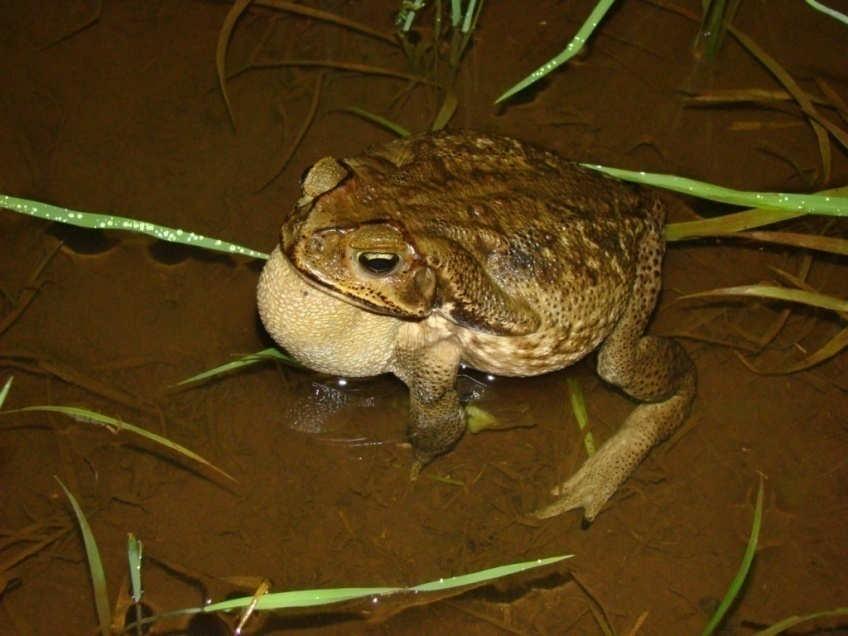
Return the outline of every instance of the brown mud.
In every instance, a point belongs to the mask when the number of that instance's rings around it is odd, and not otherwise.
[[[596,440],[607,439],[634,405],[594,377],[591,358],[563,372],[526,380],[497,380],[481,398],[488,409],[527,427],[467,436],[455,451],[435,462],[415,484],[408,481],[410,454],[403,442],[405,389],[390,377],[354,383],[343,389],[303,371],[266,364],[178,393],[170,385],[237,355],[271,346],[257,319],[254,294],[259,263],[179,249],[133,235],[74,232],[0,210],[0,320],[34,296],[0,338],[0,380],[16,376],[5,409],[35,404],[77,404],[150,428],[200,453],[239,479],[236,486],[134,439],[49,414],[5,415],[0,425],[0,634],[92,634],[97,621],[82,544],[55,474],[75,493],[89,518],[102,553],[112,600],[126,576],[126,533],[133,532],[145,542],[144,599],[159,612],[250,592],[218,577],[269,577],[275,589],[412,584],[515,561],[573,552],[575,558],[543,571],[367,623],[349,612],[271,617],[250,627],[260,634],[437,633],[599,634],[592,598],[620,634],[698,634],[738,568],[750,526],[759,474],[765,477],[766,502],[760,546],[749,581],[726,623],[727,633],[743,634],[787,616],[847,605],[848,595],[848,353],[797,375],[758,376],[741,364],[735,348],[691,339],[683,341],[699,368],[699,396],[686,428],[654,452],[589,529],[576,512],[538,523],[525,515],[548,501],[548,489],[580,465],[584,452],[567,399],[567,377],[582,383]],[[105,1],[98,21],[79,31],[96,3],[80,2],[5,3],[0,10],[0,191],[88,211],[108,212],[197,231],[270,252],[304,169],[323,155],[347,156],[391,134],[338,110],[358,105],[417,130],[426,128],[440,105],[431,91],[405,82],[326,69],[315,121],[279,178],[259,190],[282,162],[312,103],[318,68],[280,68],[248,71],[228,82],[237,128],[231,127],[215,77],[215,45],[227,2]],[[699,71],[690,51],[698,25],[645,1],[627,0],[606,19],[585,55],[553,74],[527,97],[493,108],[497,94],[564,47],[593,2],[488,2],[458,78],[459,109],[450,125],[495,131],[539,143],[574,159],[685,175],[744,189],[801,191],[848,183],[847,156],[834,144],[831,183],[816,182],[820,161],[814,134],[793,105],[690,108],[683,104],[683,91],[701,88],[780,88],[770,74],[729,36],[712,72]],[[808,255],[798,250],[709,240],[672,245],[666,261],[664,296],[651,330],[727,340],[747,357],[784,307],[743,301],[708,304],[676,300],[688,292],[773,279],[772,266],[799,273]],[[846,28],[799,2],[743,1],[736,23],[813,93],[822,78],[848,101]],[[401,51],[385,43],[292,14],[252,8],[240,19],[229,50],[229,69],[240,68],[264,36],[263,59],[334,59],[407,70]],[[841,326],[833,314],[794,308],[784,329],[757,360],[765,367],[798,360],[831,338]],[[390,33],[394,2],[308,2]],[[808,282],[825,293],[848,296],[845,261],[813,253]],[[845,236],[845,223],[801,225]],[[10,538],[35,523],[30,539],[10,545]],[[696,12],[701,2],[679,0]]]

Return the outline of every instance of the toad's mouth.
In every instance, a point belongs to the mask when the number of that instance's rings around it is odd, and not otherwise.
[[[310,267],[298,259],[297,250],[292,250],[293,253],[287,253],[281,250],[281,257],[295,274],[314,289],[335,299],[375,314],[390,316],[405,320],[416,321],[423,320],[427,316],[410,316],[398,309],[375,303],[364,298],[354,296],[339,289],[336,282]]]
[[[291,267],[312,287],[334,298],[369,312],[412,321],[422,320],[432,313],[436,288],[436,275],[418,253],[415,247],[392,222],[382,221],[324,228],[292,236],[296,232],[283,232],[280,249]]]

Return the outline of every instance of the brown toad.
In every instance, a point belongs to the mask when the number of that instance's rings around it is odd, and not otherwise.
[[[619,429],[571,478],[552,491],[559,499],[536,514],[545,518],[581,506],[590,521],[652,448],[680,426],[695,396],[695,369],[683,348],[674,341],[644,334],[661,286],[664,208],[656,194],[588,170],[546,151],[506,137],[466,132],[426,134],[382,145],[352,159],[321,158],[304,177],[302,197],[282,227],[280,242],[261,274],[257,301],[264,325],[276,341],[305,366],[330,374],[364,376],[392,372],[410,388],[408,435],[419,466],[451,448],[463,435],[466,417],[454,386],[460,363],[488,373],[511,376],[531,376],[566,367],[599,347],[598,375],[646,404],[638,406]]]

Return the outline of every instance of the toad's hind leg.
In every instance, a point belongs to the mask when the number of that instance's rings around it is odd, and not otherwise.
[[[638,406],[625,421],[619,430],[590,457],[572,477],[551,492],[559,498],[554,503],[536,512],[537,517],[550,517],[572,509],[583,507],[586,520],[592,521],[607,501],[647,455],[652,447],[670,436],[686,418],[696,392],[696,372],[693,364],[682,346],[673,340],[643,333],[655,305],[661,282],[660,270],[663,248],[662,242],[657,234],[650,233],[642,243],[634,286],[625,312],[599,351],[597,369],[602,378],[619,387],[634,398],[647,403]]]

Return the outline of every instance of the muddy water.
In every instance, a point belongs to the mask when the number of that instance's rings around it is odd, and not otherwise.
[[[1,634],[90,634],[96,621],[83,552],[68,506],[52,476],[59,475],[87,512],[101,549],[112,599],[125,581],[125,534],[132,531],[145,542],[145,600],[158,612],[245,592],[229,576],[269,577],[275,590],[334,586],[411,584],[513,561],[573,552],[576,558],[534,575],[367,623],[350,608],[330,615],[277,617],[252,627],[256,633],[542,633],[599,634],[587,590],[620,633],[682,634],[699,632],[736,570],[747,537],[758,474],[765,476],[766,502],[760,551],[746,593],[728,621],[733,634],[785,616],[844,605],[848,588],[847,357],[840,356],[808,372],[787,376],[756,376],[741,363],[733,348],[690,338],[684,341],[699,369],[699,397],[686,429],[655,451],[589,529],[575,513],[539,523],[524,516],[547,501],[547,490],[581,463],[584,451],[567,404],[566,378],[580,379],[596,439],[608,438],[633,405],[594,377],[590,360],[543,378],[495,381],[479,399],[517,428],[469,436],[415,484],[408,482],[409,450],[403,444],[405,389],[389,377],[339,387],[332,379],[269,364],[182,392],[168,390],[175,382],[240,354],[271,345],[256,318],[254,291],[260,263],[177,249],[129,235],[73,233],[0,211],[0,316],[9,316],[33,288],[38,293],[0,337],[0,378],[16,376],[7,405],[78,404],[148,427],[196,450],[239,479],[235,486],[133,440],[53,415],[5,415],[0,432]],[[425,129],[439,104],[425,89],[406,90],[403,81],[327,72],[313,125],[279,178],[259,189],[278,168],[311,106],[315,69],[247,71],[229,83],[237,129],[231,128],[214,76],[215,41],[228,5],[208,2],[105,2],[98,22],[62,40],[90,16],[84,3],[20,3],[0,9],[0,191],[92,211],[105,211],[185,228],[270,251],[303,169],[322,155],[349,155],[390,135],[337,109],[356,105],[386,115],[412,129]],[[778,88],[766,71],[730,39],[712,73],[697,70],[689,51],[697,26],[683,17],[634,0],[620,3],[585,55],[518,104],[498,109],[491,102],[507,86],[561,48],[588,12],[591,2],[490,3],[459,78],[460,108],[451,126],[481,128],[535,141],[576,159],[687,175],[748,189],[816,189],[819,154],[811,128],[789,107],[684,108],[681,91],[703,88]],[[675,300],[687,292],[769,279],[772,267],[802,272],[805,254],[738,243],[709,241],[672,247],[666,261],[664,297],[652,329],[661,334],[696,335],[747,348],[779,318],[780,307],[747,304],[701,305]],[[762,3],[744,1],[736,22],[812,92],[821,78],[848,100],[845,28],[798,3]],[[231,69],[239,68],[264,36],[266,58],[335,59],[404,69],[403,56],[391,46],[306,19],[255,9],[241,19],[230,47]],[[765,367],[800,358],[835,334],[840,325],[829,315],[797,310],[759,361]],[[388,31],[395,2],[309,2]],[[830,294],[848,294],[844,262],[814,255],[807,281]],[[846,183],[848,163],[842,150],[834,148],[832,185]],[[8,545],[6,538],[33,524],[30,541]],[[827,231],[845,235],[839,222]]]

